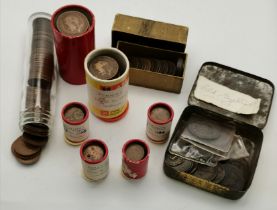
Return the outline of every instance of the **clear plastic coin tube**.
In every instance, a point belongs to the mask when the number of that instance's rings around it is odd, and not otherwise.
[[[53,118],[55,110],[56,80],[57,82],[56,67],[56,58],[52,31],[50,21],[51,17],[48,13],[35,13],[30,16],[28,22],[28,29],[26,49],[24,64],[24,76],[22,100],[20,115],[20,120],[19,124],[22,131],[35,136],[45,137],[50,135],[53,122]]]

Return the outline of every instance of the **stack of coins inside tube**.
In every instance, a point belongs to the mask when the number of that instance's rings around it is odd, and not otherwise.
[[[56,79],[55,70],[56,62],[55,57],[53,36],[50,23],[50,15],[45,13],[34,13],[29,19],[28,25],[30,30],[29,38],[26,53],[27,54],[24,67],[25,67],[25,76],[21,110],[20,113],[20,120],[19,124],[23,134],[12,144],[12,151],[18,161],[24,164],[33,164],[38,160],[41,152],[41,148],[45,146],[48,141],[48,137],[50,134],[53,122],[54,107],[55,83]]]
[[[27,84],[26,91],[26,95],[25,106],[23,109],[22,117],[25,118],[22,123],[23,123],[23,131],[36,136],[43,136],[47,137],[49,133],[48,125],[50,111],[50,95],[53,76],[54,70],[54,58],[53,37],[49,19],[42,17],[38,17],[33,20],[32,25],[32,29],[31,50],[29,60],[29,71]]]

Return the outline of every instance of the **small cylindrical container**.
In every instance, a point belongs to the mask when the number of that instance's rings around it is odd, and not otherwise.
[[[80,145],[83,141],[87,139],[89,135],[89,119],[88,121],[89,116],[89,112],[86,106],[83,104],[79,102],[73,102],[66,104],[63,108],[61,114],[63,121],[65,140],[68,144],[73,145]]]
[[[62,7],[55,11],[53,15],[52,14],[51,24],[54,35],[55,44],[57,55],[59,67],[60,74],[63,79],[67,82],[71,84],[77,84],[75,85],[85,84],[85,73],[83,64],[85,56],[92,50],[95,48],[95,19],[93,13],[87,8],[80,5],[67,5]]]
[[[172,121],[174,116],[174,112],[171,106],[165,103],[159,102],[150,106],[148,110],[147,116],[147,120],[146,133],[150,140],[155,143],[165,143],[168,139],[170,133]]]
[[[122,118],[126,115],[128,108],[128,94],[129,72],[129,62],[125,54],[119,50],[115,48],[105,48],[101,49],[94,50],[87,55],[84,62],[88,92],[89,108],[92,113],[99,118],[105,121],[110,122],[116,121]]]
[[[133,139],[128,141],[123,145],[122,152],[122,174],[126,177],[132,179],[137,179],[142,178],[146,174],[148,166],[148,163],[150,151],[149,147],[146,142],[143,141],[138,139]]]
[[[107,146],[103,141],[95,139],[84,141],[80,148],[80,154],[82,161],[83,174],[84,178],[90,181],[95,181],[100,180],[104,178],[108,175],[109,167],[109,159],[108,155],[109,151]]]
[[[35,13],[31,15],[28,21],[28,29],[27,40],[24,64],[23,68],[25,73],[24,75],[23,90],[19,124],[22,131],[30,135],[40,137],[46,138],[50,135],[53,125],[53,118],[55,111],[56,83],[56,58],[54,46],[53,34],[51,28],[50,19],[51,17],[48,13]]]

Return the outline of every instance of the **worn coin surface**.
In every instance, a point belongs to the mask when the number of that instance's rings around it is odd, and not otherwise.
[[[212,182],[217,184],[221,182],[224,178],[225,176],[225,171],[221,164],[219,164],[215,167],[217,167],[217,173],[216,177],[212,180]]]
[[[205,165],[199,164],[198,165],[197,169],[193,174],[194,176],[210,181],[214,179],[217,175],[217,167],[210,167]]]
[[[85,115],[82,109],[78,107],[72,106],[74,107],[71,107],[66,110],[64,115],[67,120],[71,122],[76,122],[81,121],[84,117]]]
[[[97,145],[91,145],[87,146],[83,152],[84,155],[87,160],[100,160],[104,155],[104,151],[102,147]]]
[[[67,11],[63,12],[57,17],[56,26],[59,31],[65,35],[70,36],[78,36],[84,33],[88,30],[89,26],[89,22],[87,18],[82,12],[71,10],[72,11]]]
[[[48,141],[48,137],[42,137],[31,135],[25,132],[24,132],[22,136],[23,137],[22,140],[26,143],[30,145],[38,147],[42,147],[46,145]]]
[[[157,122],[164,122],[170,119],[171,115],[169,110],[166,108],[162,106],[156,106],[158,107],[154,107],[151,111],[150,115],[153,120]]]
[[[243,172],[237,167],[228,162],[224,164],[221,164],[225,171],[225,175],[224,179],[220,182],[220,184],[227,187],[231,190],[235,191],[239,191],[243,190],[245,185],[246,181],[244,177]]]
[[[36,155],[41,152],[41,148],[39,147],[35,147],[27,144],[23,141],[23,137],[21,136],[14,141],[11,147],[11,148],[13,152],[17,157],[21,157],[22,159],[26,158],[27,160],[30,156],[30,158]]]
[[[188,129],[192,135],[193,135],[199,138],[204,139],[211,140],[219,138],[220,134],[220,132],[217,128],[216,126],[215,126],[211,123],[207,121],[199,121],[201,120],[192,122],[188,125]]]
[[[93,59],[89,65],[89,70],[93,76],[103,80],[109,80],[116,76],[119,70],[119,66],[117,61],[113,58],[109,56],[99,56],[94,59]]]
[[[143,146],[139,144],[133,143],[134,144],[130,144],[127,148],[126,151],[126,155],[128,158],[129,159],[135,161],[141,160],[143,159],[145,155],[145,151]]]
[[[186,160],[180,157],[169,153],[167,153],[165,157],[165,163],[170,166],[175,167],[181,164]]]

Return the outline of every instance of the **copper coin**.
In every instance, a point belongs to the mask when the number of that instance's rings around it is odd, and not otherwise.
[[[38,155],[31,159],[23,159],[16,157],[16,160],[22,164],[27,165],[31,165],[35,163],[39,160],[40,156],[40,152],[39,155]]]
[[[222,185],[229,188],[230,190],[235,191],[239,191],[243,190],[246,183],[246,181],[243,175],[243,172],[237,167],[227,162],[226,164],[222,164],[223,169],[224,167],[225,172],[225,176],[223,180],[219,183]]]
[[[170,119],[171,115],[169,110],[166,108],[162,106],[156,106],[158,107],[154,107],[151,111],[150,115],[153,120],[157,122],[164,122]]]
[[[183,163],[185,160],[182,158],[172,154],[166,153],[165,159],[165,163],[170,166],[175,167]]]
[[[73,11],[66,11],[61,13],[57,18],[56,25],[58,30],[65,35],[70,36],[78,36],[84,33],[88,30],[89,26],[90,25],[87,17],[81,12],[72,10]]]
[[[210,181],[214,179],[217,175],[217,168],[215,167],[210,167],[205,165],[199,164],[198,163],[198,167],[197,169],[193,174],[193,175],[202,179],[204,179]]]
[[[24,158],[28,159],[28,157],[32,158],[41,152],[41,148],[40,147],[36,147],[29,145],[28,145],[23,141],[23,137],[21,136],[14,141],[11,147],[11,148],[13,152],[17,157],[21,157],[23,160]]]
[[[65,118],[69,121],[72,122],[76,122],[81,121],[84,117],[85,116],[84,112],[81,108],[73,106],[67,109],[66,110],[64,114]]]
[[[143,159],[145,155],[145,151],[143,146],[139,144],[133,143],[131,144],[127,147],[126,152],[125,151],[127,158],[128,156],[128,159],[135,161],[141,160]]]
[[[22,136],[23,137],[22,140],[27,144],[38,147],[42,147],[46,145],[48,141],[48,137],[42,137],[31,135],[25,132],[24,132]]]
[[[217,167],[217,175],[212,181],[212,182],[217,184],[219,183],[224,179],[225,175],[225,171],[221,164],[219,164],[215,167]]]
[[[107,80],[111,79],[116,76],[119,70],[119,66],[117,61],[113,58],[108,56],[99,56],[94,59],[93,59],[89,65],[89,70],[93,76],[103,80]]]
[[[84,155],[87,160],[100,160],[104,155],[104,151],[102,147],[97,145],[91,145],[87,146],[83,152]]]

